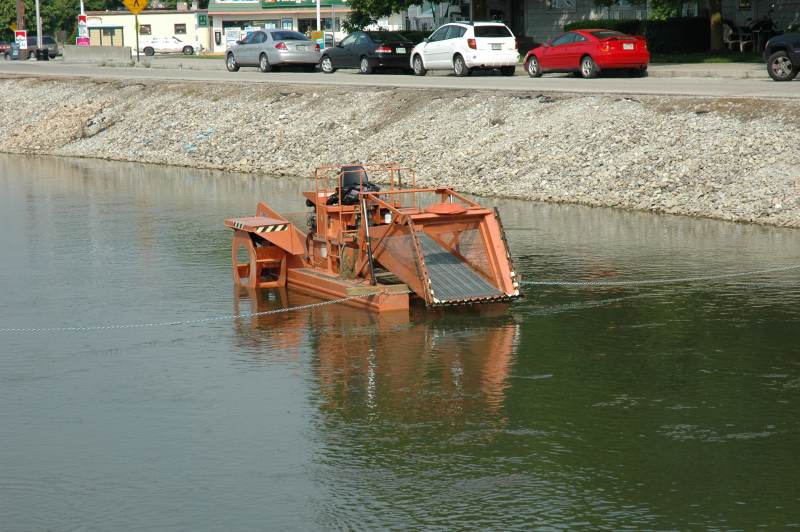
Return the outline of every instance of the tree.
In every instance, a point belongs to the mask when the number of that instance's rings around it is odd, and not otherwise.
[[[68,36],[74,36],[77,29],[77,17],[79,13],[80,0],[40,0],[40,12],[42,20],[42,29],[44,34],[52,35],[60,31],[66,32]],[[16,22],[16,0],[0,0],[0,40],[13,40],[13,33],[10,28],[11,24]],[[84,0],[85,9],[89,11],[96,10],[116,10],[122,8],[123,4],[121,0]],[[26,16],[25,25],[30,35],[35,35],[36,30],[35,11],[35,0],[23,0]]]
[[[356,31],[376,22],[380,18],[405,10],[412,6],[421,6],[425,3],[438,5],[445,4],[450,7],[450,0],[350,0],[350,6],[351,12],[343,25],[346,31]],[[487,19],[487,0],[472,0],[475,19]],[[436,24],[436,13],[440,9],[434,9],[434,21]]]
[[[350,31],[356,31],[376,22],[379,18],[388,16],[395,12],[399,12],[408,9],[409,6],[422,4],[422,0],[350,0],[350,7],[351,11],[343,25],[345,30]]]

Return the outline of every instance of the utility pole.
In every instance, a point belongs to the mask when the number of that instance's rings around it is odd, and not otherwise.
[[[17,18],[16,20],[17,30],[25,30],[25,8],[23,0],[16,0],[16,6]]]
[[[40,4],[39,0],[36,0],[35,4],[36,14],[37,43],[37,49],[42,49],[42,23],[40,13]],[[39,58],[37,54],[37,59]]]

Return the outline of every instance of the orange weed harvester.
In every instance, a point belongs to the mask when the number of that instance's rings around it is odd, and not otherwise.
[[[410,296],[416,295],[429,307],[505,302],[520,296],[519,284],[497,209],[485,208],[447,188],[417,188],[414,170],[390,164],[374,165],[327,165],[315,170],[315,190],[303,193],[310,211],[307,217],[308,233],[304,233],[288,220],[262,203],[258,204],[255,216],[227,219],[224,224],[234,230],[232,252],[234,281],[239,285],[251,288],[285,287],[325,299],[350,298],[344,304],[381,312],[408,309]],[[248,262],[240,262],[239,255],[246,250]]]

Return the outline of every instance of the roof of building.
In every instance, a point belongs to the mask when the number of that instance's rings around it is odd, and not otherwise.
[[[176,14],[184,14],[188,15],[195,14],[207,14],[209,10],[177,10],[173,9],[169,10],[165,9],[152,9],[148,10],[144,10],[138,14],[143,15]],[[119,9],[121,10],[89,11],[84,12],[88,16],[98,16],[121,15],[133,15],[126,9]]]

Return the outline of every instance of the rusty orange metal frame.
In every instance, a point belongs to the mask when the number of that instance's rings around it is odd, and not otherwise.
[[[224,222],[235,231],[232,246],[233,273],[236,283],[251,288],[275,288],[285,286],[325,298],[364,294],[364,300],[350,300],[350,304],[377,311],[408,309],[409,289],[429,306],[507,301],[520,295],[518,279],[498,213],[446,187],[416,188],[416,171],[392,163],[355,165],[323,165],[314,171],[314,189],[303,193],[312,209],[309,233],[304,233],[262,202],[258,204],[255,217],[232,218]],[[346,188],[343,179],[345,172],[359,172],[357,191],[358,205],[345,205],[342,201]],[[421,208],[419,198],[438,195],[438,202]],[[243,248],[247,253],[248,261],[241,264],[237,256]],[[377,191],[365,185],[376,182],[386,189]],[[331,196],[338,193],[338,202]]]

